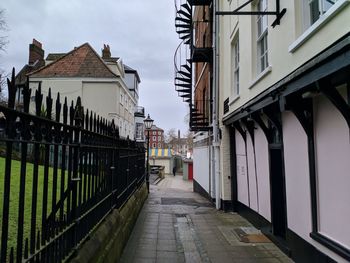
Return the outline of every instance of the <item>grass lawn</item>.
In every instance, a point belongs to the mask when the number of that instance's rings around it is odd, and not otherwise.
[[[9,229],[8,248],[14,247],[15,253],[16,249],[18,222],[18,209],[19,203],[20,181],[20,174],[21,162],[13,160],[12,159],[11,172],[10,208],[9,215]],[[32,208],[32,193],[33,171],[33,164],[27,162],[26,171],[25,198],[24,213],[24,239],[30,236],[31,212]],[[44,166],[39,166],[37,205],[37,215],[36,220],[37,230],[41,230],[42,206],[43,192],[44,170]],[[0,157],[0,220],[2,225],[3,201],[4,185],[5,163],[5,159]],[[51,210],[53,169],[49,168],[48,198],[48,215]],[[57,201],[59,200],[60,192],[60,183],[61,179],[60,170],[58,170],[57,187]],[[64,180],[67,186],[67,179]],[[1,233],[1,227],[0,229],[0,235]]]

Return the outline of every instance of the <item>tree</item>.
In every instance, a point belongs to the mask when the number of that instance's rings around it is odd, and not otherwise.
[[[166,143],[168,144],[173,142],[176,138],[177,139],[176,129],[174,128],[172,128],[166,132],[165,137],[165,139],[164,137]]]
[[[187,141],[188,149],[193,149],[193,133],[194,132],[188,131],[185,136],[185,137]]]
[[[4,9],[0,9],[0,53],[5,51],[6,46],[8,43],[7,36],[3,33],[7,31],[7,24],[5,18],[5,11]],[[4,70],[0,68],[0,103],[4,101],[5,100],[4,96],[3,89],[6,83],[6,77],[8,77],[4,74]]]
[[[7,24],[5,18],[5,11],[4,9],[0,9],[0,51],[4,52],[7,44],[8,44],[7,36],[3,33],[7,31]]]

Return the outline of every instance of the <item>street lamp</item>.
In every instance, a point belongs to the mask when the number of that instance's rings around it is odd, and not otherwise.
[[[150,118],[149,113],[147,117],[144,121],[145,128],[147,132],[147,164],[146,179],[146,183],[148,191],[149,193],[149,139],[150,135],[149,133],[151,128],[153,124],[153,119]]]

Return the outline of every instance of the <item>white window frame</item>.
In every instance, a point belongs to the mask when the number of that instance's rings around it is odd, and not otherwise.
[[[268,58],[268,43],[267,39],[268,33],[268,24],[267,15],[258,15],[257,18],[256,22],[257,26],[257,67],[258,65],[257,73],[259,74],[265,70],[269,65]],[[258,11],[265,12],[267,11],[267,0],[260,0],[258,3]]]
[[[291,53],[295,52],[301,45],[309,39],[322,27],[329,21],[339,12],[344,8],[350,3],[348,0],[337,0],[335,4],[325,13],[321,16],[319,18],[316,22],[311,25],[310,20],[309,12],[308,7],[308,3],[306,2],[302,2],[305,4],[301,6],[302,12],[303,26],[302,30],[304,30],[304,32],[289,46],[288,51]]]
[[[239,85],[239,45],[239,41],[238,37],[236,37],[232,45],[232,79],[233,77],[232,83],[233,89],[232,87],[234,97],[239,95],[240,94]]]
[[[309,22],[309,26],[311,26],[313,24],[331,8],[338,0],[308,0],[307,2],[308,8]],[[331,4],[330,5],[329,1],[331,1],[335,3]],[[316,12],[316,16],[314,18],[313,16]]]

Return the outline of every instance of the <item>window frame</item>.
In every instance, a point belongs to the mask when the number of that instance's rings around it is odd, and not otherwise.
[[[343,9],[349,4],[349,0],[337,0],[333,6],[317,20],[314,24],[310,25],[307,25],[305,20],[309,17],[308,16],[307,14],[309,10],[304,10],[306,9],[305,5],[303,5],[299,7],[302,13],[302,24],[301,29],[302,33],[301,34],[288,48],[288,52],[293,53],[301,46],[307,41],[321,28],[327,23],[338,13]]]
[[[236,36],[233,41],[232,44],[232,90],[233,96],[237,96],[240,94],[239,77],[240,52],[239,51],[239,38],[240,37]]]
[[[315,23],[318,20],[334,5],[335,5],[338,0],[332,0],[335,2],[332,4],[329,3],[330,0],[308,0],[307,6],[308,5],[309,21],[307,22],[310,24],[305,26],[309,27]],[[330,6],[326,7],[325,4],[327,1]],[[312,15],[315,14],[315,16]]]
[[[258,75],[264,71],[269,66],[268,55],[268,19],[267,15],[258,15],[256,20],[256,24],[257,32],[256,30],[257,54],[257,73]],[[258,4],[257,2],[257,7],[258,11],[262,12],[266,12],[267,10],[268,5],[267,0],[259,0]]]

